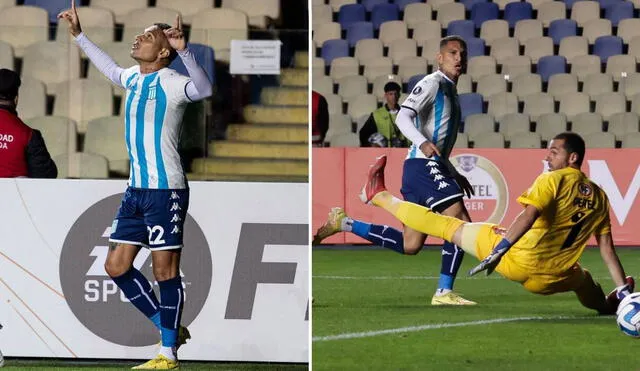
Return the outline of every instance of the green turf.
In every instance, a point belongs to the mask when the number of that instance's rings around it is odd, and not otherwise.
[[[107,361],[92,362],[67,360],[47,360],[39,361],[8,359],[3,369],[28,371],[33,370],[58,370],[62,371],[77,370],[85,371],[110,370],[128,370],[142,362],[138,362],[120,361],[111,363]],[[186,361],[180,363],[180,370],[214,370],[218,371],[229,370],[238,371],[255,370],[275,371],[282,370],[308,370],[308,366],[300,364],[280,364],[258,363],[235,363],[191,362]]]
[[[618,330],[613,316],[602,317],[581,306],[572,292],[544,297],[526,292],[520,285],[506,280],[497,275],[466,278],[466,271],[478,262],[472,257],[466,257],[454,289],[480,305],[471,307],[432,307],[429,303],[437,284],[440,268],[440,251],[426,250],[416,256],[404,256],[385,250],[315,250],[312,257],[314,302],[312,315],[313,337],[312,370],[619,370],[639,369],[637,355],[640,342],[624,335]],[[363,338],[332,340],[320,338],[334,335],[429,325],[446,324],[519,317],[543,317],[543,319],[502,323],[472,325],[387,334]],[[614,287],[597,249],[588,249],[580,263],[590,270],[607,292]],[[618,253],[627,273],[637,277],[640,270],[640,249],[619,249]]]

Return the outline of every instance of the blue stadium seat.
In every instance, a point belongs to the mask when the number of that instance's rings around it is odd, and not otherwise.
[[[601,36],[596,39],[593,48],[593,54],[599,56],[602,63],[606,63],[609,56],[615,55],[622,54],[623,42],[621,38],[616,36]]]
[[[427,74],[419,74],[411,77],[409,79],[407,83],[407,93],[410,93],[418,82],[423,79],[426,75]]]
[[[373,9],[375,5],[381,4],[385,4],[389,2],[388,0],[362,0],[361,3],[365,8],[367,12],[371,12]]]
[[[475,28],[474,23],[470,20],[456,20],[450,22],[447,28],[447,35],[457,35],[461,37],[466,40],[470,38],[475,38]]]
[[[577,35],[577,23],[575,20],[567,19],[558,19],[552,21],[549,26],[548,31],[548,35],[553,39],[554,45],[559,45],[561,40],[565,37]]]
[[[371,14],[371,22],[373,23],[374,29],[378,30],[381,24],[387,21],[398,20],[399,18],[399,7],[395,4],[379,4],[374,7]]]
[[[209,78],[212,84],[215,84],[215,56],[213,48],[206,45],[194,43],[189,43],[188,46],[195,58],[198,64],[203,67]],[[186,68],[183,63],[181,57],[176,57],[169,67],[184,75],[188,75]]]
[[[360,4],[348,4],[340,7],[338,14],[338,20],[343,30],[347,29],[348,25],[352,23],[365,21],[365,16],[366,12],[364,6]]]
[[[597,0],[601,9],[606,9],[611,6],[617,4],[621,2],[623,2],[623,0]]]
[[[409,4],[414,3],[419,3],[424,1],[418,0],[396,0],[391,2],[394,3],[398,6],[401,11],[404,11],[405,7]]]
[[[354,47],[359,40],[364,39],[370,39],[374,38],[373,25],[369,22],[356,22],[349,25],[347,29],[346,37],[350,47]]]
[[[621,1],[623,2],[618,2],[605,8],[605,17],[611,21],[613,27],[617,27],[619,22],[624,19],[630,18],[634,18],[634,6],[632,2],[626,1]]]
[[[475,24],[476,28],[480,28],[483,22],[488,20],[499,19],[499,8],[496,3],[490,2],[492,3],[478,3],[474,5],[471,9],[470,18]]]
[[[472,37],[474,38],[465,38],[467,45],[467,56],[469,59],[477,56],[481,56],[485,55],[485,51],[486,47],[484,39]]]
[[[342,39],[331,39],[333,40],[328,40],[323,43],[321,51],[321,56],[325,61],[325,66],[330,66],[333,59],[340,57],[349,57],[349,46],[347,41]]]
[[[482,3],[486,3],[489,1],[487,0],[460,0],[460,2],[466,7],[464,8],[468,11],[472,11],[471,10],[475,4]]]
[[[571,9],[574,3],[578,1],[582,1],[580,0],[563,0],[563,1],[565,4],[567,9]]]
[[[532,19],[532,13],[533,9],[531,4],[526,2],[514,2],[506,4],[504,11],[504,19],[508,22],[510,27],[514,28],[516,23],[521,20],[528,19]]]
[[[549,78],[553,75],[561,73],[566,73],[566,61],[565,57],[561,56],[543,56],[538,61],[537,68],[537,72],[541,77],[543,82],[548,82]]]
[[[57,15],[63,10],[70,8],[70,1],[66,0],[25,0],[23,5],[36,6],[44,9],[48,12],[49,18],[49,22],[53,23],[57,23]]]
[[[479,114],[483,113],[483,99],[481,94],[475,93],[469,93],[465,94],[459,94],[459,100],[461,111],[461,122],[465,120],[467,116],[474,114]]]

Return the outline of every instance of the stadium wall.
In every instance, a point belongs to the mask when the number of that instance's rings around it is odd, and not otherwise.
[[[114,216],[126,185],[125,181],[2,179],[0,183],[0,192],[3,196],[3,211],[0,215],[0,322],[4,327],[0,332],[0,347],[5,356],[81,358],[147,359],[156,353],[160,336],[154,326],[125,299],[104,271],[108,237]],[[192,338],[180,351],[182,360],[308,362],[308,297],[308,184],[192,182],[181,269],[186,299],[182,322],[189,327]],[[150,253],[143,248],[134,263],[148,278],[152,278]],[[151,238],[162,238],[155,230]]]
[[[358,197],[366,176],[369,165],[373,163],[376,156],[385,153],[389,156],[385,176],[386,185],[391,192],[400,197],[402,166],[407,149],[344,148],[313,148],[312,229],[316,230],[326,219],[330,207],[343,206],[348,214],[355,219],[402,228],[401,224],[383,210],[363,204]],[[542,149],[456,149],[452,155],[452,162],[462,174],[467,175],[477,194],[470,199],[464,199],[473,221],[488,221],[508,226],[523,208],[516,202],[517,197],[531,185],[537,176],[545,170],[545,158],[547,151]],[[636,228],[640,223],[640,206],[636,201],[640,187],[640,149],[589,149],[582,170],[607,193],[611,204],[611,218],[614,240],[617,245],[631,245],[636,246],[640,244],[640,234]],[[325,240],[326,244],[369,243],[351,233],[340,233]],[[440,240],[429,238],[427,244],[441,244]]]

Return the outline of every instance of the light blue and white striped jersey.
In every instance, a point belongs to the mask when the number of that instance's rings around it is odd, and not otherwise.
[[[457,98],[457,91],[454,83],[439,70],[426,76],[416,84],[409,96],[402,102],[401,107],[413,110],[417,114],[413,124],[428,140],[436,145],[443,157],[448,157],[456,141],[461,116],[459,102]],[[414,143],[409,148],[407,159],[416,158],[427,158]]]
[[[169,68],[165,68],[150,74],[141,74],[139,66],[137,65],[123,71],[120,78],[126,90],[124,111],[125,127],[125,139],[130,160],[130,169],[129,186],[136,188],[151,189],[183,189],[188,186],[178,150],[182,121],[186,106],[190,101],[185,92],[185,88],[190,79]]]

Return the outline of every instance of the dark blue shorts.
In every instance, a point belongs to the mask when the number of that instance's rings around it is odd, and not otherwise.
[[[440,162],[435,160],[423,159],[406,159],[403,166],[402,185],[401,192],[405,200],[417,204],[428,207],[437,212],[441,212],[458,201],[462,200],[463,194],[462,190],[448,170],[446,166]]]
[[[128,187],[124,195],[111,229],[110,242],[145,246],[152,250],[161,250],[178,249],[183,247],[183,228],[189,203],[189,189],[143,189]]]

